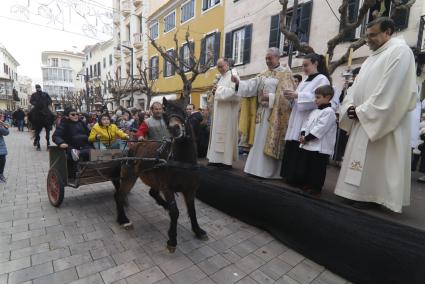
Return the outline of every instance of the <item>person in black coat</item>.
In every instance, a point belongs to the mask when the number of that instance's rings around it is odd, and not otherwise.
[[[61,148],[66,149],[70,167],[72,168],[70,172],[70,176],[75,173],[76,167],[76,162],[79,160],[87,161],[89,158],[90,149],[94,148],[92,144],[88,140],[89,135],[90,131],[86,124],[80,120],[78,114],[75,109],[71,108],[67,108],[64,112],[64,117],[59,125],[56,129],[52,137],[54,142]]]
[[[201,126],[201,122],[203,121],[203,117],[201,113],[199,112],[195,112],[194,109],[195,106],[192,104],[188,104],[186,107],[187,121],[191,124],[194,134],[198,150],[198,157],[202,157],[203,153],[199,151],[200,149],[199,141]]]
[[[23,132],[24,128],[24,123],[25,115],[24,111],[20,108],[18,108],[18,110],[14,112],[12,116],[16,123],[17,128],[18,126],[18,131],[19,131]]]

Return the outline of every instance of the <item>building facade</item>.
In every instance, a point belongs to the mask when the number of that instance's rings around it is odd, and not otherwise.
[[[12,55],[4,46],[0,44],[0,64],[2,67],[0,70],[0,110],[9,110],[11,111],[16,109],[17,98],[18,78],[17,67],[18,69],[19,63]]]
[[[112,38],[110,40],[86,47],[83,51],[85,55],[84,68],[83,72],[85,76],[85,81],[84,92],[88,92],[92,106],[90,108],[99,108],[106,105],[110,111],[114,108],[113,102],[113,98],[110,92],[110,87],[108,83],[108,77],[114,75],[114,60],[113,56],[114,48]]]
[[[18,76],[18,81],[19,87],[18,94],[20,101],[16,103],[20,108],[24,109],[28,109],[30,105],[30,103],[29,103],[31,95],[33,91],[32,84],[32,79],[27,76]]]
[[[138,66],[145,67],[148,61],[148,47],[147,28],[146,21],[150,14],[164,4],[168,0],[113,0],[114,16],[113,20],[114,28],[113,44],[114,46],[114,57],[116,61],[113,79],[117,81],[121,88],[125,89],[124,93],[120,98],[120,105],[127,107],[134,107],[144,109],[148,107],[146,104],[147,100],[146,96],[140,88],[137,83],[140,78]],[[131,81],[133,81],[133,88],[131,88]]]
[[[66,51],[44,51],[42,54],[42,67],[41,65],[43,80],[43,91],[47,92],[52,98],[55,109],[60,109],[64,107],[64,102],[66,97],[84,88],[84,80],[82,71],[84,67],[84,63],[85,57],[83,53],[79,53]]]
[[[217,73],[215,66],[218,58],[223,55],[224,5],[224,0],[181,0],[177,1],[169,1],[162,6],[150,15],[147,23],[150,37],[154,39],[158,45],[163,47],[170,53],[175,53],[183,60],[189,64],[191,63],[189,43],[193,47],[195,57],[203,64],[206,64],[210,55],[212,55],[211,69],[206,73],[199,75],[192,85],[191,102],[197,107],[204,108],[207,104],[207,93],[212,87],[213,82]],[[183,84],[181,78],[176,73],[171,63],[164,60],[153,46],[149,43],[148,47],[150,72],[150,78],[156,80],[154,91],[160,96],[157,97],[167,96],[171,98],[178,96],[182,93]],[[185,39],[185,35],[188,30],[190,35],[188,44]],[[178,44],[177,48],[174,38],[177,34]]]
[[[282,8],[278,0],[268,3],[252,0],[242,0],[240,1],[226,1],[225,26],[225,56],[234,59],[235,65],[240,75],[247,78],[254,76],[266,69],[264,56],[268,47],[278,47],[281,52],[281,64],[288,65],[289,44],[279,29],[279,13]],[[327,49],[327,41],[339,32],[338,9],[343,0],[330,1],[334,14],[328,5],[324,5],[321,1],[300,0],[297,11],[296,25],[299,38],[313,47],[316,53],[325,54]],[[397,31],[395,36],[403,36],[411,48],[417,46],[420,19],[424,9],[422,1],[417,1],[413,6],[396,20]],[[346,42],[335,49],[334,60],[338,59],[347,51],[349,44],[365,32],[367,22],[373,18],[372,14],[378,9],[384,17],[389,15],[393,8],[390,1],[383,1],[385,7],[378,7],[371,9],[362,26],[346,38]],[[370,53],[366,45],[353,53],[353,68],[360,66]],[[345,80],[344,74],[348,67],[344,65],[336,69],[332,76],[333,82],[338,88],[342,88]],[[294,73],[302,73],[302,54],[292,51],[292,69]],[[364,0],[349,0],[349,17],[353,20],[357,15]],[[293,1],[289,1],[287,17],[287,24],[289,24],[293,14]],[[253,33],[251,43],[247,42],[245,35],[249,32]],[[248,47],[252,49],[254,52],[247,51]]]

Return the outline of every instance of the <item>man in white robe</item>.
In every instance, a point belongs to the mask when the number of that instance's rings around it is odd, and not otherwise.
[[[417,90],[416,85],[415,63],[413,53],[404,40],[391,37],[394,31],[394,23],[389,18],[379,18],[368,24],[367,35],[367,41],[372,53],[362,65],[361,70],[342,105],[340,119],[340,127],[350,133],[342,166],[335,190],[335,194],[355,201],[353,206],[359,208],[365,208],[368,202],[380,204],[395,212],[402,212],[402,206],[408,206],[410,202],[411,171],[410,128],[410,117],[409,112],[415,108]]]
[[[211,134],[207,156],[210,164],[230,167],[232,166],[232,162],[238,160],[238,151],[237,147],[238,137],[238,114],[240,97],[236,95],[235,88],[235,84],[231,80],[231,72],[227,59],[222,58],[217,61],[217,68],[221,75],[214,89],[214,97],[213,118]]]
[[[280,65],[280,54],[278,48],[269,48],[266,54],[266,63],[268,67],[267,71],[250,80],[242,81],[236,76],[232,74],[232,82],[236,83],[237,94],[242,97],[257,97],[258,101],[258,106],[256,116],[256,123],[254,141],[253,146],[250,150],[245,166],[244,171],[249,174],[263,178],[276,179],[280,179],[281,161],[281,154],[284,142],[283,138],[286,131],[290,111],[287,99],[283,97],[283,90],[290,88],[289,90],[294,90],[294,85],[292,75],[289,69]],[[281,108],[280,117],[275,116],[276,108]],[[272,136],[276,140],[273,142],[269,141]],[[272,125],[269,121],[274,121]],[[274,154],[274,149],[278,150]]]

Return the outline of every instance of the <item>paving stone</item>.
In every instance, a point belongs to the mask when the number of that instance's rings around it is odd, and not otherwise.
[[[194,265],[194,266],[188,268],[170,276],[169,277],[173,284],[191,284],[201,280],[207,277],[207,275],[201,271],[198,267]]]
[[[254,243],[248,240],[246,240],[232,247],[231,250],[235,252],[237,254],[242,257],[244,257],[253,252],[259,247]]]
[[[280,259],[293,266],[297,265],[299,263],[306,258],[303,257],[303,256],[298,253],[294,251],[289,249],[279,256],[279,260]]]
[[[275,281],[260,270],[256,270],[250,274],[250,277],[256,281],[257,282],[261,284],[271,284],[275,282]]]
[[[51,274],[38,278],[34,279],[32,283],[35,284],[47,284],[68,283],[78,279],[78,276],[76,271],[75,268],[69,268],[69,269],[61,271]]]
[[[139,272],[140,271],[137,265],[133,262],[127,262],[129,263],[122,264],[120,265],[101,272],[100,273],[105,283],[112,283],[114,282],[128,277]]]
[[[161,269],[167,275],[171,275],[176,273],[193,265],[194,264],[190,259],[183,255],[165,262],[158,265]]]
[[[9,274],[9,279],[8,283],[11,284],[15,283],[19,283],[37,278],[46,275],[53,273],[53,267],[51,262],[47,262],[42,264],[33,266],[17,271],[13,272]]]
[[[158,266],[156,266],[141,272],[129,277],[126,279],[128,284],[142,284],[140,283],[147,284],[151,284],[159,281],[167,277],[165,275]]]
[[[204,246],[194,250],[187,255],[194,263],[198,263],[208,258],[217,254],[217,252],[208,246]]]
[[[55,232],[53,233],[52,233],[36,237],[33,237],[29,240],[31,240],[31,245],[35,245],[43,243],[47,243],[47,242],[56,240],[65,239],[65,236],[63,232]]]
[[[288,276],[297,281],[301,283],[306,284],[312,282],[323,270],[324,269],[319,266],[308,262],[303,261],[297,265],[291,270],[287,273]]]
[[[87,277],[83,278],[80,279],[69,283],[73,284],[104,284],[104,282],[102,279],[102,278],[99,273],[97,273],[92,275],[91,275]]]
[[[312,283],[313,284],[346,284],[347,282],[346,280],[333,273],[329,271],[324,271],[324,272],[320,274],[317,278],[316,277]]]
[[[195,282],[195,284],[216,284],[216,282],[214,282],[211,278],[207,277],[199,281]]]
[[[8,273],[26,268],[31,266],[31,262],[30,257],[25,257],[18,259],[9,261],[7,262],[1,263],[0,268],[0,275],[6,273]]]
[[[211,279],[217,283],[228,284],[236,283],[238,281],[247,275],[244,272],[234,265],[230,265],[222,269],[210,276]]]
[[[8,274],[4,274],[0,275],[0,284],[7,284],[8,278]]]
[[[254,280],[254,279],[249,276],[247,276],[245,277],[236,283],[239,284],[258,284],[258,282]]]
[[[63,249],[58,249],[41,253],[37,254],[31,256],[32,264],[33,265],[35,265],[54,260],[64,258],[70,256],[70,253],[69,248],[61,248]]]
[[[230,263],[230,262],[222,256],[218,254],[205,260],[198,264],[198,266],[202,271],[208,275],[210,275],[231,264]]]
[[[77,271],[80,278],[83,278],[89,275],[106,270],[110,268],[115,266],[115,264],[112,259],[111,257],[106,257],[101,259],[100,259],[93,262],[82,264],[77,266]]]
[[[0,263],[7,261],[11,260],[10,259],[10,252],[2,252],[4,253],[0,253]]]
[[[266,263],[263,259],[259,258],[256,254],[251,254],[247,256],[234,263],[235,265],[245,273],[248,274],[254,271]]]
[[[292,266],[278,258],[275,258],[260,268],[260,270],[264,273],[269,277],[276,281],[277,280],[283,275],[285,274],[293,268]]]
[[[35,254],[44,252],[49,251],[49,245],[48,243],[44,243],[42,244],[36,245],[28,247],[21,249],[11,251],[11,259],[16,259],[21,258],[26,256],[30,256]]]
[[[92,259],[89,253],[84,255],[74,255],[67,257],[59,259],[53,261],[54,270],[57,272],[58,271],[64,270],[78,265],[90,262],[92,262]]]
[[[30,242],[29,239],[23,239],[25,240],[14,241],[4,244],[0,244],[0,252],[6,252],[14,250],[16,250],[28,247],[30,246]]]
[[[264,246],[260,248],[255,251],[255,254],[266,261],[268,261],[278,256],[289,249],[286,246],[282,244],[278,241],[275,240],[270,242]]]
[[[293,279],[287,275],[285,275],[279,279],[274,283],[277,284],[299,284],[301,283]]]
[[[46,234],[46,233],[45,229],[39,229],[37,230],[28,231],[17,233],[13,233],[12,236],[12,240],[14,241],[26,239],[33,237],[38,237]]]

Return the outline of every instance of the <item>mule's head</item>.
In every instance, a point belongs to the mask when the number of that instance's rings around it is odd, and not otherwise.
[[[178,139],[186,137],[190,133],[187,133],[185,124],[186,122],[186,115],[183,101],[169,101],[165,98],[163,98],[164,114],[164,118],[167,124],[169,131],[174,138]]]

